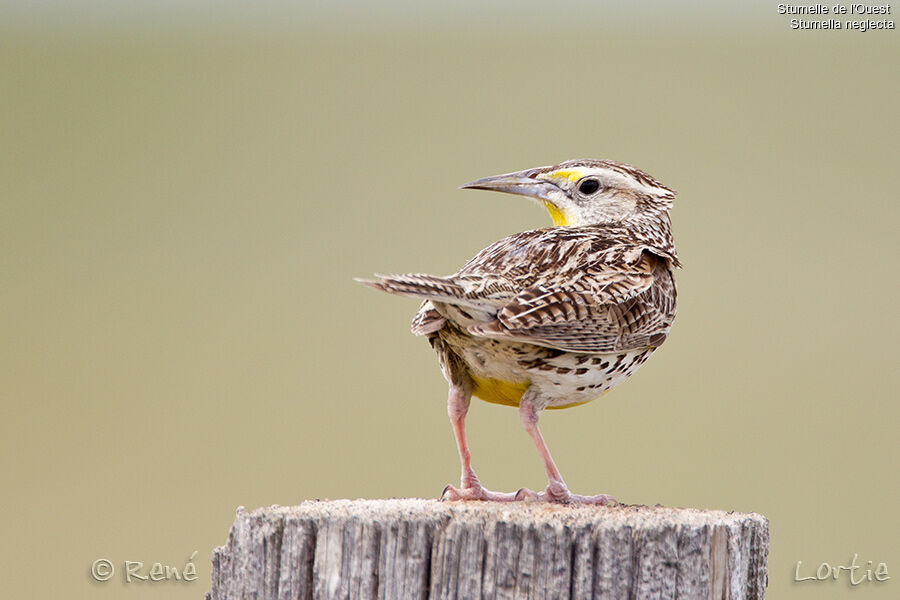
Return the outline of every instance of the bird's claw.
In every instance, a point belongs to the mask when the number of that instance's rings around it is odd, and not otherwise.
[[[539,501],[543,501],[564,504],[606,505],[617,502],[612,496],[604,494],[593,495],[589,496],[573,494],[565,487],[559,488],[549,485],[546,489],[537,495]]]
[[[529,502],[540,501],[540,495],[532,490],[524,487],[518,490],[515,494],[515,500],[520,501]]]
[[[470,500],[508,502],[517,500],[517,493],[501,493],[488,490],[479,484],[475,484],[458,488],[452,485],[447,485],[444,489],[440,497],[441,501]]]
[[[509,502],[513,501],[528,502],[548,502],[562,504],[606,505],[617,502],[612,496],[601,494],[588,496],[573,494],[566,488],[549,486],[539,493],[524,487],[513,493],[501,493],[488,490],[479,484],[460,487],[447,485],[442,492],[440,497],[440,501],[450,501],[467,500]]]

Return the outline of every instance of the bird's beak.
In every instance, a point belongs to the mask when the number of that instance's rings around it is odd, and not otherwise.
[[[554,199],[552,196],[554,192],[559,193],[561,189],[547,181],[533,178],[534,170],[504,174],[480,179],[462,185],[459,189],[477,189],[497,191],[526,196],[552,203]]]

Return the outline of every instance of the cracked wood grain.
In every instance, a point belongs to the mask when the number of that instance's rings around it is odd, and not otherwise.
[[[212,557],[212,584],[207,600],[303,600],[408,599],[451,600],[550,599],[568,600],[665,598],[715,600],[762,600],[767,582],[768,521],[763,515],[642,506],[565,506],[536,503],[437,502],[425,499],[308,501],[296,507],[270,507],[249,512],[239,508],[226,545],[214,550]]]

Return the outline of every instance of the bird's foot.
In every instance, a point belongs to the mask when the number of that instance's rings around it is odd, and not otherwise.
[[[550,484],[544,491],[538,493],[526,488],[520,489],[517,493],[517,500],[536,502],[550,502],[564,504],[579,504],[606,505],[617,502],[614,497],[604,494],[588,496],[573,494],[564,486]]]
[[[512,493],[504,493],[491,491],[484,488],[479,482],[462,487],[457,487],[450,485],[445,487],[440,497],[441,501],[468,500],[491,501],[500,502],[509,502],[524,499],[518,496],[521,491]]]
[[[562,501],[564,502],[576,504],[607,505],[611,503],[616,504],[618,503],[616,499],[609,495],[605,494],[589,495],[589,496],[574,494],[570,493],[567,500]]]

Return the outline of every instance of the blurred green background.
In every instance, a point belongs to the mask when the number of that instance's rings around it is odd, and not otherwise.
[[[896,32],[793,32],[773,4],[664,13],[566,3],[557,9],[428,11],[360,11],[346,2],[320,19],[315,6],[283,14],[269,4],[262,19],[237,11],[217,20],[200,9],[184,18],[162,11],[106,19],[103,13],[5,11],[0,32],[0,499],[6,516],[0,549],[4,594],[11,598],[199,598],[209,586],[209,553],[226,539],[235,509],[321,498],[434,497],[458,476],[458,460],[445,410],[446,386],[427,343],[407,333],[417,302],[378,294],[351,281],[376,271],[451,273],[479,249],[506,234],[550,224],[545,212],[523,198],[455,189],[474,178],[581,157],[611,158],[634,164],[680,192],[672,217],[684,270],[678,274],[680,311],[668,342],[634,378],[599,402],[543,416],[543,431],[573,492],[609,492],[625,502],[761,512],[771,519],[770,598],[896,598],[900,559],[897,338],[898,96]],[[475,402],[468,419],[474,466],[491,489],[542,488],[543,468],[513,409]],[[807,576],[821,563],[848,565],[855,552],[860,564],[885,562],[894,580],[851,587],[846,581],[793,583],[796,562]],[[120,571],[125,560],[182,566],[195,549],[199,581],[124,584]],[[120,570],[107,584],[91,580],[89,566],[103,556]]]

